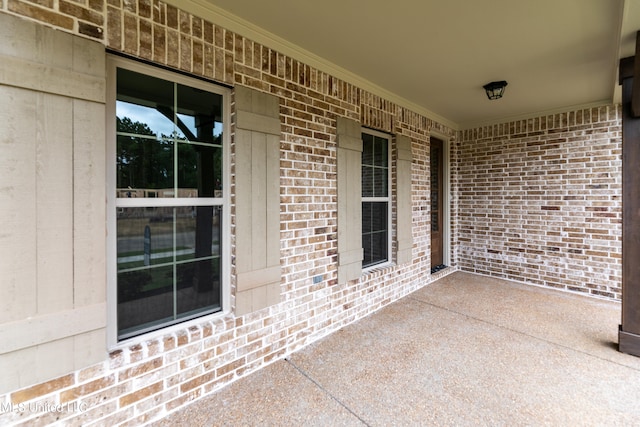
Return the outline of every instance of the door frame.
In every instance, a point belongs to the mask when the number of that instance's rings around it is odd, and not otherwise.
[[[451,137],[436,131],[430,131],[429,135],[429,139],[436,138],[442,142],[442,171],[443,175],[442,196],[442,205],[443,209],[442,218],[442,238],[443,264],[451,268],[451,172],[450,163],[451,159],[450,152],[450,139]]]

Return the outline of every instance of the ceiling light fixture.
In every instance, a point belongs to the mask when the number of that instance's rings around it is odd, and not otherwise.
[[[491,100],[499,99],[503,96],[505,88],[507,85],[507,81],[496,81],[487,84],[483,86],[486,92],[488,99]]]

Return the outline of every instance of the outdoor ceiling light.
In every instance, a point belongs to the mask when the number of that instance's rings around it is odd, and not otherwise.
[[[483,86],[489,99],[489,100],[493,100],[498,99],[502,97],[506,86],[507,86],[507,81],[496,81],[487,84]]]

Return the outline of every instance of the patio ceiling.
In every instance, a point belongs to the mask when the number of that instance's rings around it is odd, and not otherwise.
[[[281,0],[267,1],[245,0],[191,0],[191,6],[223,18],[221,24],[236,32],[347,80],[365,78],[369,89],[455,127],[459,128],[565,110],[569,107],[605,104],[616,100],[618,58],[634,54],[635,32],[640,29],[640,0],[394,0]],[[494,80],[508,80],[505,96],[497,101],[488,101],[482,86]],[[168,0],[184,8],[184,1]]]

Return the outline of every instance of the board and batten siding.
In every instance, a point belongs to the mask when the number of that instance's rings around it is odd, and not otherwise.
[[[16,369],[5,369],[0,376],[0,391],[16,389],[82,368],[105,358],[106,294],[105,257],[105,50],[102,44],[5,15],[0,14],[0,39],[13,41],[0,44],[0,135],[0,168],[3,172],[0,193],[0,272],[0,366],[14,366]]]
[[[338,117],[336,126],[337,138],[337,191],[338,213],[337,219],[338,253],[338,283],[345,283],[359,278],[362,271],[363,250],[362,243],[361,167],[363,146],[361,134],[361,126],[357,121],[343,117]]]
[[[396,256],[396,264],[402,264],[412,261],[413,238],[412,233],[412,204],[411,200],[412,160],[411,139],[403,135],[399,135],[395,138],[396,150],[396,216],[397,220],[396,225],[396,240],[395,244]]]
[[[281,268],[280,263],[280,135],[279,100],[275,96],[238,85],[235,90],[236,124],[235,155],[235,185],[236,203],[235,210],[236,258],[236,314],[241,315],[267,307],[280,301]]]

